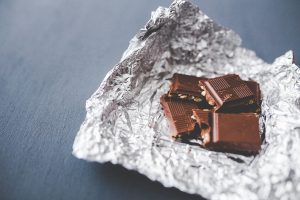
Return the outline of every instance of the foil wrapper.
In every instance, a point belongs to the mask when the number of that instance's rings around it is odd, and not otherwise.
[[[293,53],[290,51],[275,60],[273,64],[269,64],[257,57],[253,51],[241,47],[241,39],[236,33],[217,24],[200,11],[198,7],[187,1],[177,0],[172,3],[168,9],[160,7],[151,14],[151,18],[143,29],[131,40],[128,48],[124,53],[119,63],[108,73],[98,89],[87,101],[86,106],[87,113],[74,142],[73,153],[78,158],[102,163],[109,162],[137,171],[151,179],[161,182],[165,187],[175,187],[187,193],[198,194],[205,198],[214,199],[249,199],[253,200],[272,199],[300,199],[300,71],[293,61]],[[255,156],[247,156],[225,153],[214,152],[191,145],[175,142],[170,138],[167,122],[163,114],[159,101],[160,96],[168,91],[169,80],[174,72],[202,76],[212,77],[229,73],[239,74],[244,80],[251,79],[260,83],[263,96],[262,111],[260,119],[261,132],[264,139],[261,152]]]

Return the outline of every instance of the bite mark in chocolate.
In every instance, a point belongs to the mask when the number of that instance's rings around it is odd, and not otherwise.
[[[172,136],[176,138],[185,135],[200,135],[200,132],[196,133],[194,132],[197,131],[195,127],[196,125],[196,121],[192,119],[192,109],[197,109],[199,105],[195,102],[191,101],[181,101],[177,99],[173,99],[168,97],[167,95],[163,95],[160,99],[160,102],[162,106],[169,125]]]
[[[193,109],[193,117],[196,121],[198,124],[200,128],[200,133],[201,137],[203,140],[203,145],[206,146],[210,143],[211,139],[211,134],[212,128],[211,130],[212,118],[212,111],[210,110],[204,109],[206,110],[198,109]]]

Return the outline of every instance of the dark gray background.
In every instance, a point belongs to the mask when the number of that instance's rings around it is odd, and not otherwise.
[[[117,63],[133,35],[146,23],[150,16],[150,12],[160,5],[168,6],[171,0],[143,0],[25,0],[0,0],[0,199],[148,199],[199,199],[199,197],[186,194],[174,189],[167,189],[157,182],[153,182],[135,172],[126,170],[119,166],[91,163],[76,159],[71,154],[73,140],[85,116],[85,101],[96,89],[110,68]],[[226,0],[195,1],[205,13],[218,22],[234,30],[242,36],[244,46],[255,50],[259,56],[269,62],[292,48],[295,52],[296,57],[300,58],[300,0],[266,0],[262,1]]]

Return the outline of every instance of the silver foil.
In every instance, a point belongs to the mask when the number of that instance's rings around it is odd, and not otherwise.
[[[175,187],[187,193],[195,193],[210,199],[249,199],[253,200],[270,199],[300,199],[300,78],[300,70],[293,62],[293,53],[290,51],[275,60],[273,64],[269,64],[258,58],[253,51],[240,47],[241,39],[236,33],[215,23],[199,10],[196,6],[189,2],[179,0],[173,2],[169,8],[159,7],[151,16],[145,27],[133,38],[119,63],[108,73],[98,89],[87,101],[86,105],[87,115],[76,137],[73,147],[73,154],[78,158],[102,163],[109,162],[122,165],[126,168],[138,171],[152,180],[160,181],[165,187]],[[159,97],[168,90],[169,84],[168,80],[174,72],[210,77],[230,73],[237,73],[245,80],[252,79],[260,83],[263,95],[262,112],[260,119],[261,133],[265,138],[260,155],[248,157],[234,154],[213,152],[194,146],[173,141],[169,135],[168,126],[159,103]]]

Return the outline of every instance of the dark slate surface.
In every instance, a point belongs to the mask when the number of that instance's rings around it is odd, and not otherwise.
[[[127,48],[129,39],[149,20],[150,12],[159,5],[168,6],[171,0],[153,0],[149,1],[133,0],[55,0],[0,0],[0,199],[132,199],[190,199],[199,199],[199,197],[186,194],[174,189],[167,189],[157,182],[153,182],[135,172],[126,170],[119,166],[91,163],[76,159],[71,154],[73,140],[85,115],[85,101],[96,89],[107,72],[120,59],[122,52]],[[299,15],[300,2],[296,0],[235,1],[200,0],[195,1],[207,14],[218,22],[238,32],[244,40],[244,45],[256,51],[259,56],[270,62],[276,57],[291,49],[295,50],[295,55],[300,59],[300,32]]]

